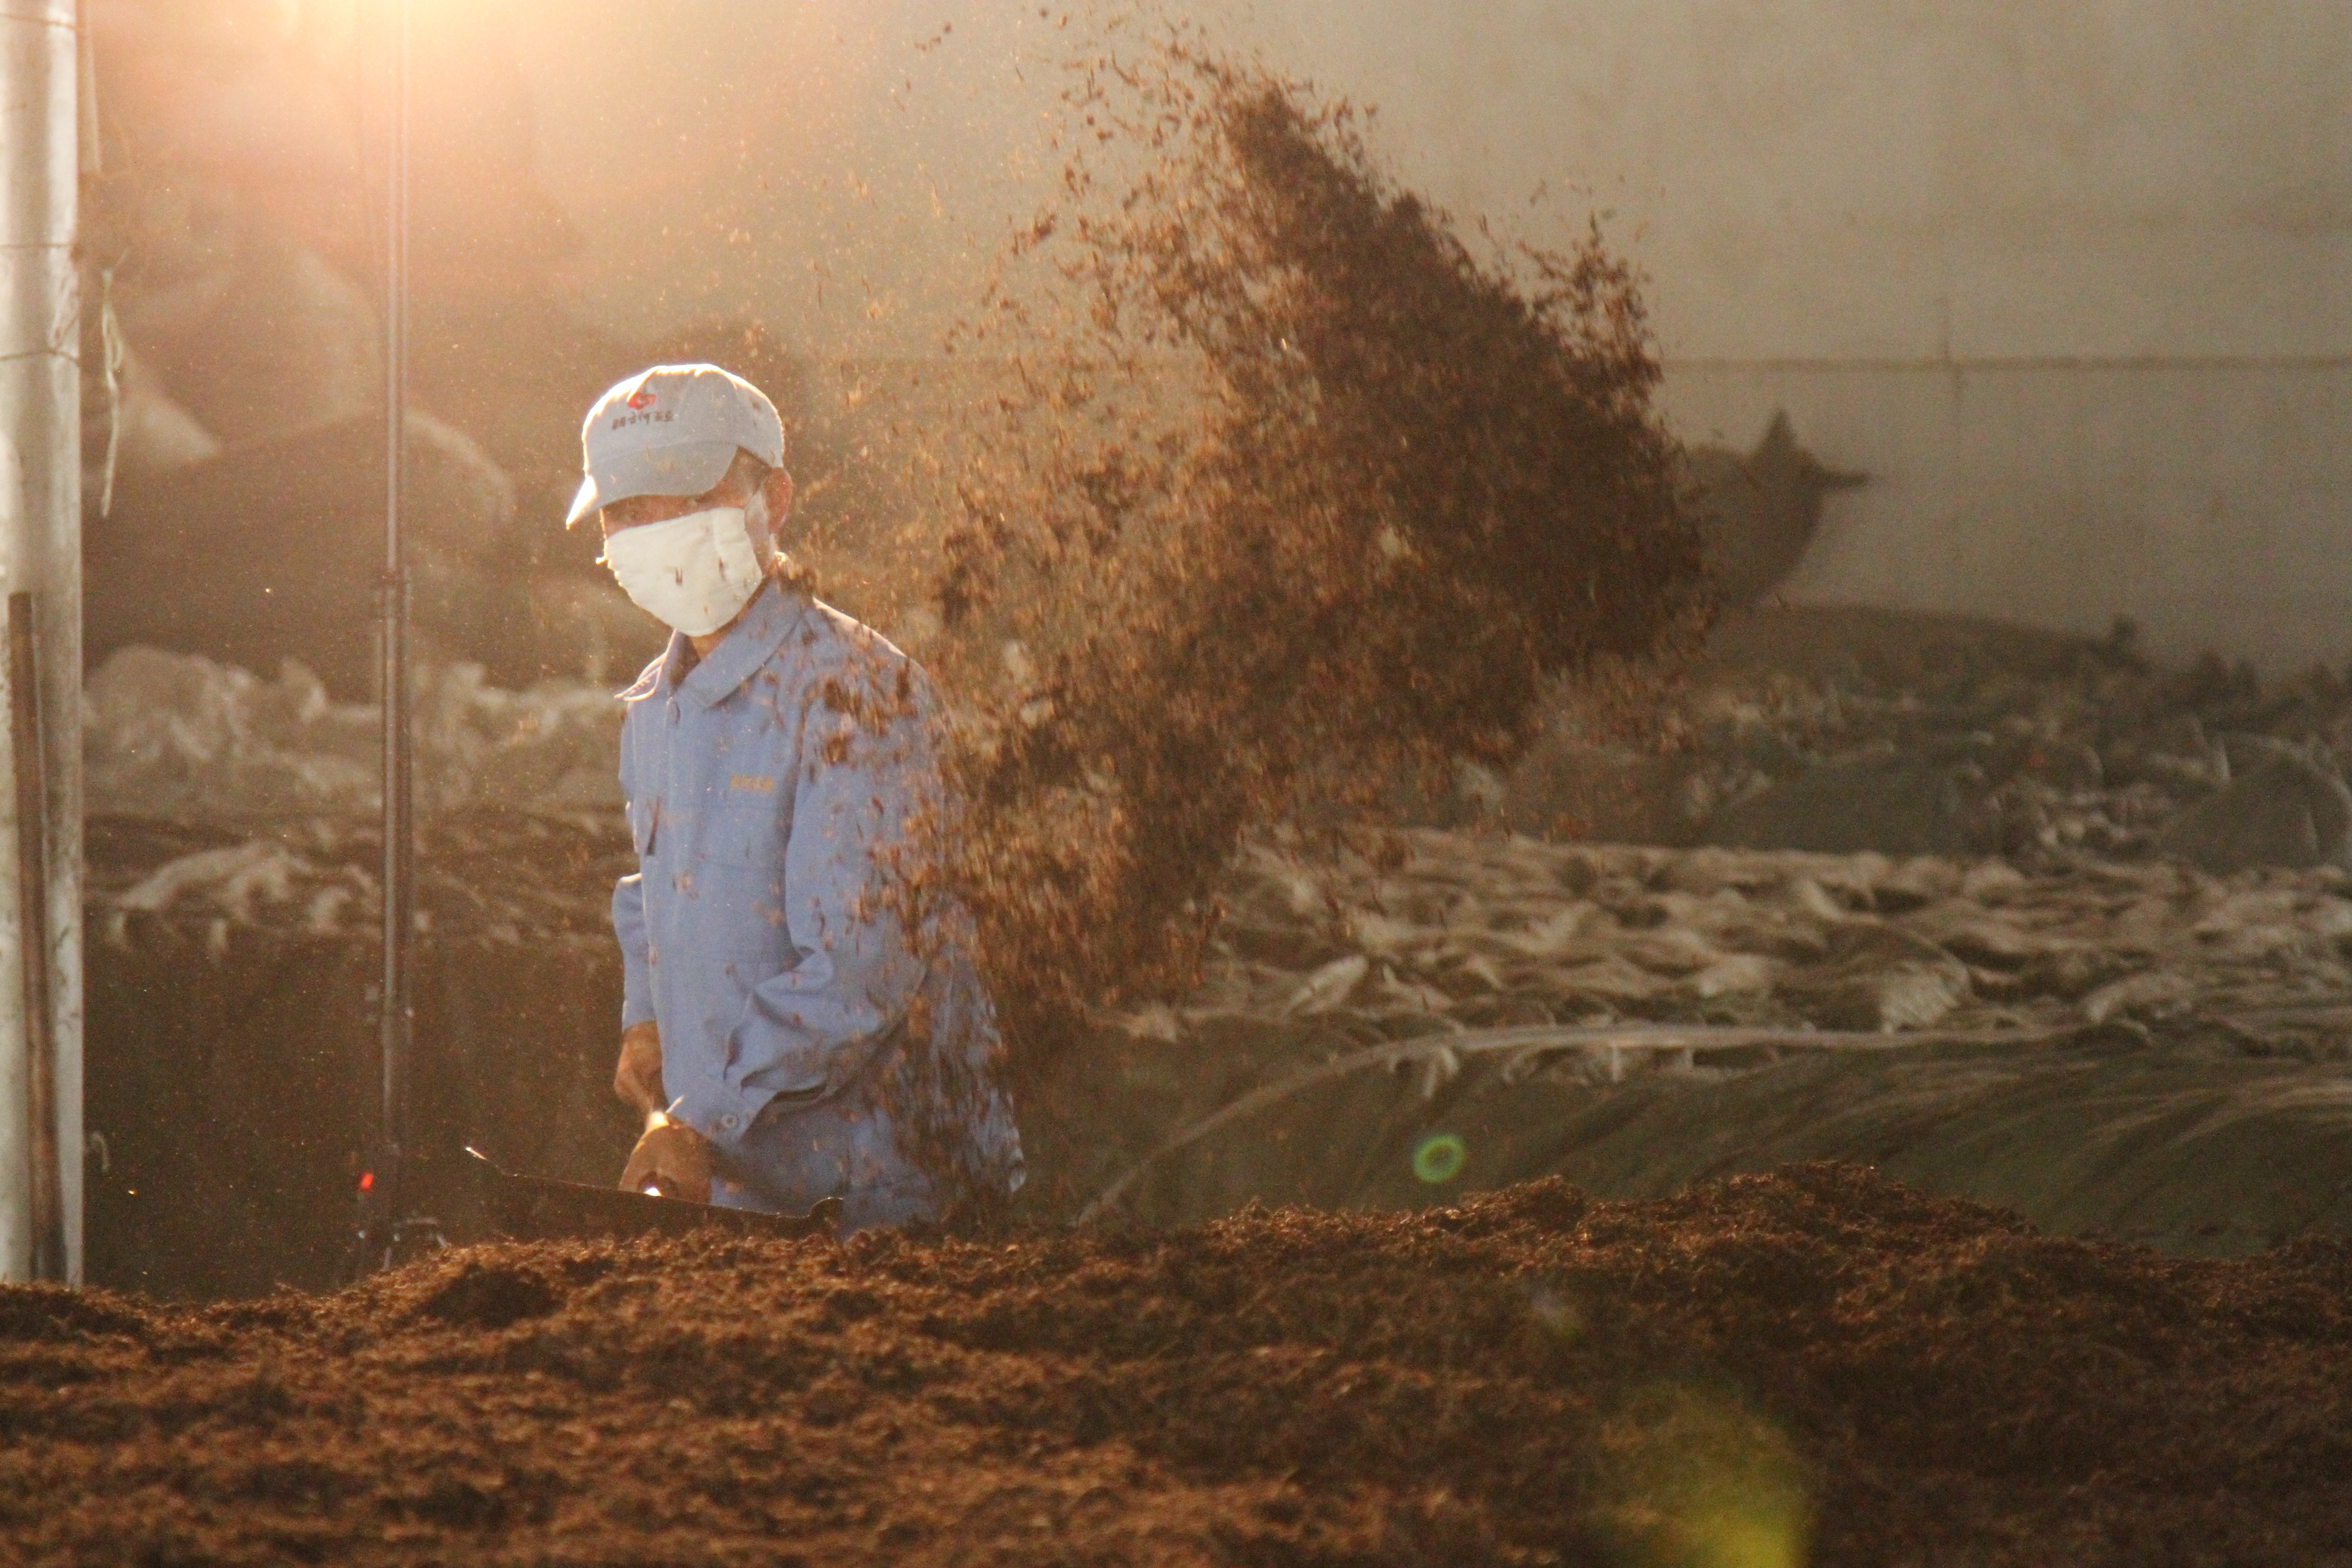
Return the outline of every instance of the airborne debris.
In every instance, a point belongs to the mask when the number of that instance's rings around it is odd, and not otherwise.
[[[1658,373],[1632,272],[1591,238],[1573,253],[1473,254],[1446,217],[1380,172],[1352,110],[1210,48],[1174,26],[1151,49],[1080,63],[1066,108],[1102,134],[1078,142],[1059,202],[1026,229],[954,350],[1005,364],[1004,384],[938,461],[952,514],[937,600],[948,636],[930,656],[964,713],[956,764],[972,807],[953,874],[978,919],[988,973],[1017,1049],[1049,1055],[1089,1005],[1159,994],[1189,978],[1214,918],[1210,883],[1248,830],[1323,795],[1365,795],[1368,780],[1517,752],[1548,678],[1660,650],[1697,624],[1701,563],[1696,528],[1676,507],[1675,450],[1649,401]]]

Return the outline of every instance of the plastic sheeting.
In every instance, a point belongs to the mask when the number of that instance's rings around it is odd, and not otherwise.
[[[86,681],[84,719],[87,810],[93,816],[221,819],[375,814],[380,801],[379,728],[374,705],[333,702],[318,678],[298,661],[285,661],[273,680],[197,656],[134,646],[112,654]],[[418,809],[427,816],[476,808],[572,811],[620,807],[615,769],[620,707],[608,689],[577,682],[546,682],[521,691],[487,686],[479,665],[455,663],[418,672],[415,704]]]

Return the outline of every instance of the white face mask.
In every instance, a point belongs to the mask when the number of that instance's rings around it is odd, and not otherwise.
[[[765,572],[751,545],[744,508],[726,506],[619,530],[605,540],[604,558],[630,598],[643,609],[688,637],[708,636],[730,623],[758,590]]]

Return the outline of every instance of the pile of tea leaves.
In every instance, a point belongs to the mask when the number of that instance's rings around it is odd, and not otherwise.
[[[0,1289],[0,1540],[11,1563],[935,1563],[1864,1564],[2352,1562],[2352,1249],[2315,1239],[2239,1263],[2199,1263],[2037,1233],[2000,1211],[1918,1196],[1852,1165],[1796,1167],[1646,1204],[1600,1204],[1553,1180],[1409,1215],[1259,1210],[1192,1230],[979,1243],[871,1235],[846,1246],[734,1239],[509,1245],[452,1251],[343,1292],[190,1310],[49,1287]]]

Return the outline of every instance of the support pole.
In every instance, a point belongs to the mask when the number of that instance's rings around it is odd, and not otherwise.
[[[29,664],[37,667],[37,691],[11,690],[11,710],[45,715],[39,736],[11,734],[6,747],[0,860],[0,1279],[81,1277],[80,583],[79,293],[74,247],[78,218],[79,41],[74,0],[6,0],[0,4],[0,586],[16,605],[40,605]]]
[[[408,1111],[414,1032],[414,835],[409,576],[404,521],[406,440],[405,436],[410,26],[408,0],[392,0],[384,210],[385,268],[383,301],[386,432],[386,500],[381,595],[382,793],[383,800],[383,963],[380,1026],[381,1104],[378,1143],[362,1204],[362,1268],[384,1268],[400,1258],[415,1195],[409,1189]]]
[[[34,1279],[56,1281],[67,1279],[66,1228],[57,1121],[56,1046],[49,957],[51,946],[47,909],[47,783],[40,682],[39,630],[36,594],[19,590],[6,595],[6,627],[10,754],[13,759],[23,1017],[26,1040],[29,1158],[29,1216]]]

